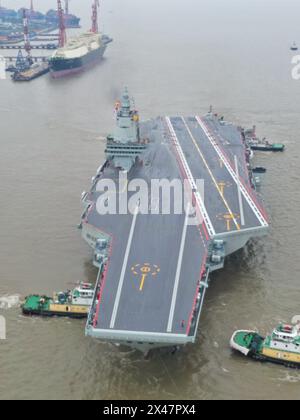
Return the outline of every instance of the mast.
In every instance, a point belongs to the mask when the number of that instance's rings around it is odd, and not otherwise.
[[[28,68],[28,64],[24,58],[21,49],[19,49],[16,62],[16,67],[17,71],[22,71]]]
[[[25,9],[23,9],[23,28],[24,40],[24,44],[25,50],[27,54],[27,59],[29,63],[32,63],[31,50],[30,40],[29,37],[28,18],[27,14]]]

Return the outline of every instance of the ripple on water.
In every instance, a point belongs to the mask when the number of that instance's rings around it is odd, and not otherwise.
[[[20,295],[6,295],[8,296],[4,296],[0,297],[0,309],[5,310],[15,308],[19,306],[20,304]]]

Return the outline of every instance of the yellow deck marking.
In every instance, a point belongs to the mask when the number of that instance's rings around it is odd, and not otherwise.
[[[146,278],[151,271],[151,268],[150,267],[145,265],[145,266],[141,268],[141,272],[143,273],[142,276],[140,286],[140,291],[142,291],[144,287],[144,285]]]
[[[231,223],[230,219],[227,219],[226,223],[227,221],[227,231],[230,231],[231,229]]]
[[[218,184],[220,189],[221,195],[224,196],[224,189],[226,185],[226,183],[224,182],[219,182]]]
[[[196,141],[192,133],[183,117],[182,116],[182,120],[199,154],[206,168],[222,199],[230,215],[231,215],[237,229],[238,230],[242,229],[241,228],[229,206],[228,202],[227,201],[223,195],[219,186],[207,162]]]
[[[236,214],[231,215],[230,213],[226,214],[221,214],[217,215],[217,219],[220,220],[225,220],[226,224],[227,231],[231,231],[231,223],[235,218],[236,220],[240,218],[240,216]]]
[[[148,276],[151,275],[155,278],[160,272],[160,267],[156,265],[152,265],[148,263],[144,263],[142,266],[139,264],[134,265],[131,269],[131,270],[135,276],[137,276],[141,275],[139,290],[143,291],[145,283],[145,282]]]
[[[228,188],[232,186],[233,185],[229,182],[222,181],[218,183],[222,196],[224,196],[224,191],[226,186]]]

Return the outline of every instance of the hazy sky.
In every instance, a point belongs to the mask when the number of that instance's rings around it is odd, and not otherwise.
[[[131,11],[135,9],[138,11],[141,9],[145,10],[156,10],[157,13],[168,13],[172,14],[182,10],[191,11],[201,14],[202,11],[210,10],[217,15],[225,15],[240,16],[247,14],[262,12],[265,19],[265,23],[267,24],[269,14],[280,12],[280,14],[284,13],[284,9],[289,15],[297,14],[300,10],[299,0],[100,0],[104,9],[113,9],[127,7]],[[69,0],[71,11],[86,15],[90,15],[90,6],[93,0]],[[56,7],[56,0],[33,0],[35,8],[43,11]],[[1,0],[1,4],[5,7],[17,8],[31,5],[29,0]]]
[[[103,20],[108,21],[105,17],[109,14],[121,15],[124,20],[128,20],[128,26],[133,22],[144,21],[143,25],[149,25],[154,31],[158,29],[159,24],[162,31],[165,23],[172,19],[177,21],[177,26],[180,27],[181,23],[193,21],[201,25],[208,21],[211,22],[210,29],[217,32],[220,28],[217,26],[225,22],[242,26],[245,24],[252,25],[254,30],[257,25],[269,26],[285,24],[294,30],[296,39],[298,31],[300,36],[299,22],[300,10],[300,0],[100,0]],[[89,25],[91,13],[91,6],[92,0],[69,0],[70,6],[70,11],[81,16],[84,27]],[[57,0],[33,0],[35,8],[42,11],[46,11],[50,8],[56,8]],[[30,0],[1,0],[2,6],[17,8],[30,5]]]

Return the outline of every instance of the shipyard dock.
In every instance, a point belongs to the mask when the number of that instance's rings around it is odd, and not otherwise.
[[[44,50],[55,50],[58,48],[58,44],[50,43],[44,43],[40,44],[33,44],[31,45],[31,49],[35,49],[39,50],[43,49]],[[20,44],[14,45],[1,45],[0,43],[0,49],[3,50],[16,50],[25,49],[25,47],[24,46]]]
[[[221,121],[210,114],[204,117],[171,117],[159,118],[140,125],[141,137],[147,138],[149,143],[141,164],[134,165],[128,173],[128,181],[118,187],[117,196],[125,194],[129,180],[142,179],[149,185],[153,179],[170,180],[180,179],[188,184],[191,194],[188,206],[194,208],[197,219],[191,222],[188,212],[177,214],[174,207],[169,214],[164,214],[157,208],[145,215],[140,201],[132,202],[134,208],[131,215],[99,215],[97,208],[98,193],[96,184],[103,178],[116,180],[116,171],[109,160],[94,176],[91,190],[83,195],[85,210],[82,219],[82,236],[95,251],[95,259],[97,259],[97,242],[106,239],[108,248],[105,264],[100,265],[94,304],[90,314],[86,330],[87,335],[101,340],[125,344],[143,351],[158,347],[182,345],[195,342],[201,312],[208,284],[210,272],[223,268],[225,257],[243,247],[253,237],[265,235],[268,228],[267,217],[262,204],[253,187],[250,176],[251,172],[246,159],[246,148],[239,130],[231,124]],[[204,195],[197,187],[197,180],[204,182]]]

